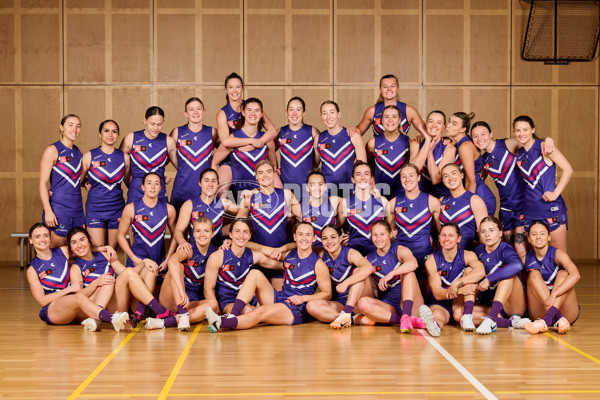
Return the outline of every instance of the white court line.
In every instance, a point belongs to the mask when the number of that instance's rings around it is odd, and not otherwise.
[[[423,329],[418,329],[419,333],[442,355],[455,367],[457,371],[461,373],[486,399],[491,400],[497,400],[497,397],[495,396],[464,367],[434,339]]]

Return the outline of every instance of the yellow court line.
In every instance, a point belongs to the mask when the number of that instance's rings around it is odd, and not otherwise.
[[[548,336],[562,344],[566,346],[585,357],[598,364],[600,364],[600,360],[588,354],[577,348],[562,340],[547,332],[545,332],[544,335]]]
[[[444,394],[452,395],[477,394],[477,391],[405,391],[401,392],[298,392],[256,393],[215,393],[201,394],[197,393],[187,394],[168,394],[167,397],[234,397],[277,396],[312,396],[335,395],[409,395]],[[159,396],[156,394],[95,394],[91,395],[86,395],[82,397],[150,397]]]
[[[581,303],[578,305],[583,306],[600,306],[600,304],[596,303]]]
[[[157,400],[165,400],[167,397],[179,373],[184,362],[187,357],[196,338],[201,328],[202,324],[198,324],[194,330],[194,331],[186,346],[180,356],[176,364],[162,390]]]
[[[589,394],[600,393],[600,390],[576,390],[568,391],[570,390],[558,391],[549,391],[542,390],[538,391],[497,391],[494,393],[501,394]]]
[[[141,329],[142,325],[138,325],[134,330],[130,332],[128,336],[114,349],[95,370],[91,373],[73,393],[68,397],[68,400],[73,400],[77,398],[95,378],[106,366],[123,348],[133,337],[137,332]]]

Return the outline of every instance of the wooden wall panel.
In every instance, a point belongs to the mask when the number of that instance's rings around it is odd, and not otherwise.
[[[46,9],[59,8],[61,3],[61,0],[21,0],[21,7],[24,8],[37,8]]]
[[[421,20],[419,15],[410,16],[384,15],[381,18],[381,25],[387,28],[381,32],[381,75],[391,73],[397,76],[401,84],[419,84],[421,79],[421,54],[420,50],[421,34]],[[396,23],[400,17],[403,23]]]
[[[251,86],[246,89],[246,98],[255,97],[259,99],[263,104],[263,110],[269,117],[273,123],[277,128],[287,124],[287,120],[284,113],[281,112],[285,110],[285,106],[287,99],[285,95],[285,89],[281,87],[253,87]]]
[[[292,0],[292,8],[295,9],[328,9],[331,7],[330,6],[329,2],[324,1],[320,0]]]
[[[556,133],[552,128],[552,89],[547,88],[525,87],[513,88],[512,109],[510,119],[511,123],[517,116],[524,115],[529,115],[533,120],[536,127],[536,134],[540,137],[554,137]]]
[[[285,7],[285,2],[283,2],[279,0],[247,0],[247,3],[248,9],[281,9]]]
[[[152,0],[112,0],[112,7],[116,9],[139,9],[145,11],[150,11],[152,7]]]
[[[419,0],[381,0],[381,9],[399,9],[403,10],[408,9],[420,9],[421,1]]]
[[[42,222],[42,215],[43,207],[39,195],[38,184],[39,186],[39,178],[25,178],[23,181],[23,198],[22,202],[23,218],[22,226],[16,228],[23,232],[27,232],[30,226],[37,222]]]
[[[292,15],[292,26],[291,31],[292,41],[291,56],[292,60],[291,71],[291,83],[330,83],[332,79],[331,70],[332,59],[331,56],[331,40],[330,36],[331,28],[331,17],[328,15]]]
[[[2,222],[2,230],[8,233],[0,235],[0,258],[3,260],[16,260],[18,256],[19,247],[14,245],[15,240],[11,238],[9,234],[12,233],[17,232],[17,215],[15,208],[6,206],[7,204],[17,204],[16,192],[16,178],[2,178],[0,181],[0,197],[5,206],[0,207],[0,218]]]
[[[83,153],[100,145],[100,140],[98,134],[98,130],[100,122],[108,118],[105,107],[105,89],[96,87],[67,87],[65,90],[65,108],[68,113],[74,113],[80,117],[82,124],[81,133],[76,144]]]
[[[483,0],[470,0],[470,8],[474,10],[499,10],[510,11],[510,0],[499,0],[495,1]]]
[[[15,98],[15,88],[9,87],[0,87],[0,108],[3,112],[2,129],[4,133],[4,139],[0,148],[0,172],[16,172],[17,144],[17,135],[21,136],[21,132],[17,132],[16,127]],[[22,148],[19,148],[19,152],[21,152]]]
[[[113,119],[119,124],[121,132],[121,138],[130,132],[136,131],[144,128],[143,124],[145,112],[150,106],[153,106],[152,89],[145,87],[122,87],[112,89]]]
[[[241,15],[231,14],[220,14],[210,15],[204,14],[202,18],[202,53],[203,67],[202,76],[204,82],[216,83],[223,84],[225,76],[232,72],[236,72],[241,73],[242,67]]]
[[[216,127],[216,116],[218,112],[226,103],[225,98],[225,91],[223,87],[223,82],[217,87],[202,88],[202,96],[200,97],[204,104],[207,111],[206,115],[204,120],[206,124],[211,126]]]
[[[87,8],[104,8],[105,2],[102,0],[68,0],[64,3],[66,3],[66,8],[70,9]]]
[[[203,7],[207,8],[222,9],[241,9],[242,0],[203,0],[202,3]]]
[[[369,15],[340,15],[336,17],[335,29],[334,46],[336,46],[335,57],[335,81],[342,83],[352,83],[371,82],[375,79],[374,50],[374,17]]]
[[[247,16],[246,38],[245,41],[247,52],[246,83],[261,83],[266,84],[279,83],[281,84],[286,82],[286,69],[291,66],[286,65],[285,48],[285,39],[286,35],[285,24],[285,16],[281,15],[261,15],[251,14]]]
[[[2,45],[0,45],[0,82],[5,83],[15,82],[15,53],[14,20],[15,18],[13,14],[2,14],[0,17],[0,38],[2,38]]]
[[[338,0],[336,3],[337,8],[341,10],[346,9],[358,9],[369,10],[373,9],[375,4],[375,0]]]
[[[114,14],[112,17],[112,77],[114,82],[150,83],[152,79],[152,33],[151,35],[152,18],[149,13],[143,13],[141,14]]]
[[[92,82],[105,82],[105,34],[104,29],[105,23],[103,14],[69,14],[66,21],[66,41],[65,55],[66,59],[65,72],[65,79],[66,83]]]
[[[183,87],[157,88],[157,103],[165,112],[166,116],[163,131],[168,134],[175,128],[188,123],[187,119],[183,114],[185,110],[185,102],[192,97],[198,97],[202,100],[201,90],[197,90],[196,88],[189,86],[191,87]]]
[[[513,13],[513,43],[512,60],[513,76],[512,74],[513,84],[548,84],[552,82],[552,72],[553,66],[546,65],[536,62],[527,62],[521,59],[522,46],[528,17],[528,10],[522,14]]]
[[[425,106],[421,116],[425,118],[428,113],[434,110],[439,110],[445,113],[447,118],[455,112],[464,110],[464,98],[465,94],[463,89],[459,87],[437,87],[433,86],[424,88],[424,102]]]
[[[596,204],[597,190],[597,182],[596,178],[581,178],[575,177],[572,178],[563,195],[568,211],[569,227],[567,239],[568,239],[568,252],[572,258],[579,259],[595,259],[598,257],[596,253],[596,246],[598,239],[598,231],[596,223],[597,210],[589,205]]]
[[[470,105],[463,111],[476,113],[473,123],[477,121],[487,121],[494,133],[496,138],[501,138],[508,137],[510,132],[510,126],[507,116],[510,115],[510,91],[508,87],[480,87],[476,88],[469,88],[465,96],[469,101]]]
[[[344,126],[356,126],[360,121],[366,109],[375,103],[379,91],[375,88],[349,87],[340,87],[335,89],[335,100],[340,107],[341,115],[340,123]],[[369,140],[367,134],[365,134],[365,140]]]
[[[60,46],[61,35],[60,34],[60,17],[58,13],[55,14],[25,14],[21,15],[21,75],[23,83],[57,83],[61,81],[62,77],[60,70],[61,59]]]
[[[425,10],[424,64],[425,66],[425,75],[424,80],[427,84],[446,83],[462,83],[464,80],[464,56],[463,58],[464,46],[463,17],[454,15],[427,15],[427,10]]]
[[[61,93],[58,88],[49,88],[40,87],[36,88],[23,88],[21,92],[22,102],[21,116],[22,134],[24,149],[22,156],[23,164],[23,171],[38,173],[40,158],[44,149],[61,138],[59,126],[62,115],[61,107],[62,109]]]
[[[194,8],[195,6],[195,0],[157,0],[156,3],[156,7],[159,8]]]
[[[195,16],[182,14],[171,14],[167,15],[158,15],[157,20],[157,82],[175,83],[182,82],[190,83],[195,81],[195,66],[196,62],[195,49],[195,41],[197,36],[195,33]]]
[[[510,44],[510,17],[508,14],[499,16],[493,15],[471,15],[470,27],[472,34],[470,38],[470,82],[474,83],[495,84],[509,84],[510,77],[510,73],[508,61]]]

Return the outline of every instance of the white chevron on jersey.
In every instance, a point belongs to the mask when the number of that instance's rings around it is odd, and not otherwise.
[[[397,281],[391,284],[388,283],[388,287],[394,287],[401,283],[401,279],[398,279]],[[381,272],[374,272],[375,275],[381,279],[383,279],[384,278],[386,274],[382,274]],[[396,265],[393,269],[394,270],[400,267],[401,266],[401,262],[398,261]]]
[[[527,176],[527,178],[531,177],[531,173],[533,169],[537,167],[539,163],[543,163],[544,164],[544,168],[539,171],[534,182],[530,183],[529,179],[525,179],[525,181],[529,187],[533,189],[535,187],[542,176],[549,168],[547,164],[543,161],[543,157],[541,155],[540,157],[533,162],[532,162],[530,167],[528,170],[524,168],[521,166],[519,167],[522,172]]]
[[[164,153],[168,152],[166,148],[161,149],[157,154],[150,158],[147,157],[144,152],[136,152],[135,154],[143,159],[151,165],[156,159],[161,157]],[[154,172],[166,164],[166,158],[160,165],[156,165],[153,169],[147,169],[146,166],[138,161],[135,156],[132,156],[131,159],[133,163],[141,169],[146,172]]]
[[[253,222],[255,222],[259,225],[266,231],[270,234],[272,234],[282,222],[286,221],[287,219],[286,217],[282,218],[270,228],[267,225],[263,224],[260,218],[254,215],[254,213],[260,214],[270,221],[272,220],[274,215],[281,211],[282,208],[286,207],[287,203],[281,202],[272,212],[268,212],[264,209],[257,209],[253,210],[252,216]]]
[[[449,214],[446,210],[442,211],[442,212],[448,221],[454,221],[454,218],[458,215],[465,212],[466,211],[470,208],[470,204],[469,204],[460,209],[453,214]],[[459,226],[460,227],[474,219],[472,212],[469,217],[464,220],[460,222],[457,222]]]
[[[402,159],[409,149],[405,149],[399,156],[392,160],[391,160],[387,157],[384,154],[377,157],[383,159],[391,166],[396,166],[398,162]],[[400,169],[396,170],[394,173],[390,173],[385,167],[381,167],[378,162],[376,165],[379,169],[391,178],[395,177],[399,174],[400,170]]]
[[[260,160],[264,155],[267,151],[267,147],[263,145],[263,147],[259,153],[255,157],[253,156],[248,152],[243,152],[243,154],[254,162],[254,165],[256,165],[258,160]],[[232,152],[231,156],[236,158],[237,161],[248,171],[254,176],[255,172],[254,168],[251,168],[247,163],[247,161],[240,158],[236,152]]]
[[[422,212],[412,218],[407,217],[403,213],[397,214],[397,216],[409,224],[411,224],[420,218],[427,213],[430,212],[428,208],[425,208]],[[433,218],[430,215],[427,222],[420,225],[417,229],[413,231],[409,231],[404,228],[404,226],[396,224],[396,226],[399,226],[406,236],[411,237],[416,234],[425,227],[428,226],[428,222]]]
[[[374,213],[367,219],[365,219],[359,214],[352,215],[352,218],[355,218],[361,221],[367,226],[376,218],[381,216],[381,214],[379,213]],[[348,223],[353,227],[363,236],[369,239],[371,238],[371,235],[370,230],[365,234],[360,227],[359,227],[353,223],[351,218],[347,218]],[[382,206],[381,209],[383,209]]]
[[[497,169],[492,167],[489,167],[488,171],[490,171],[499,176],[500,176],[505,165],[506,161],[507,158],[511,156],[507,151],[499,164]],[[502,186],[506,186],[506,184],[510,178],[514,169],[514,167],[516,163],[512,163],[509,170],[506,174],[504,178],[504,180],[500,180],[500,178],[494,178],[495,182],[501,184]]]
[[[309,156],[311,155],[312,149],[310,149],[300,158],[296,161],[292,161],[294,160],[288,156],[285,152],[281,151],[280,153],[282,158],[284,159],[293,166],[296,167]],[[303,143],[296,148],[294,148],[289,144],[283,145],[287,147],[292,151],[290,152],[292,152],[297,154],[299,150],[305,147],[309,142],[313,142],[312,136]]]
[[[154,241],[150,241],[143,232],[139,231],[136,224],[132,224],[132,228],[137,232],[140,237],[149,247],[153,247],[157,243],[163,238],[162,234],[157,236]],[[135,222],[145,227],[149,231],[153,233],[154,232],[164,227],[164,223],[166,222],[168,216],[166,214],[163,219],[153,227],[149,226],[146,222],[142,221],[137,221]]]
[[[80,186],[80,175],[78,175],[77,179],[74,181],[70,175],[64,172],[59,168],[55,165],[52,169],[60,175],[75,188]],[[75,168],[69,163],[61,163],[60,165],[67,167],[71,170],[76,174],[79,174],[81,169],[81,163],[78,163],[76,168]]]
[[[202,165],[204,164],[204,162],[200,162],[196,165],[190,161],[186,155],[180,150],[179,146],[178,145],[177,150],[181,158],[195,171]],[[196,157],[200,154],[204,152],[208,147],[212,145],[212,141],[208,141],[205,145],[196,152],[194,152],[191,148],[185,147],[187,152],[191,153],[194,157]]]
[[[441,277],[442,282],[449,286],[455,281],[461,277],[462,277],[464,273],[464,269],[462,272],[455,277],[456,278],[451,281],[453,282],[448,281],[447,279],[442,276]]]
[[[309,277],[310,275],[314,275],[314,271],[309,271],[304,274],[297,277],[294,276],[292,271],[289,269],[286,270],[288,276],[289,276],[296,282],[302,279]],[[316,279],[312,279],[310,283],[306,284],[294,285],[292,285],[294,289],[300,289],[302,288],[314,286],[316,283]]]
[[[92,174],[88,173],[88,178],[93,179],[97,182],[103,185],[106,189],[110,190],[114,190],[115,186],[120,186],[122,181],[122,179],[112,184],[109,184],[95,176],[95,174],[91,173]],[[101,167],[95,169],[102,171],[107,177],[111,178],[116,175],[122,170],[125,168],[125,163],[120,164],[111,175],[108,171]]]

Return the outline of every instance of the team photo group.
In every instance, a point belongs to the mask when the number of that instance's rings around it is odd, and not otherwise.
[[[225,104],[216,114],[216,128],[203,124],[207,111],[200,97],[181,100],[187,124],[168,130],[163,109],[155,105],[146,110],[143,129],[123,134],[116,120],[102,120],[97,131],[101,146],[81,152],[76,145],[83,124],[97,125],[70,113],[60,120],[60,139],[43,150],[38,187],[43,207],[42,221],[29,228],[29,241],[37,253],[26,273],[33,297],[42,308],[38,316],[49,325],[82,324],[85,330],[97,331],[105,321],[118,332],[144,322],[147,329],[177,328],[182,332],[205,319],[211,332],[251,328],[259,324],[294,325],[317,320],[336,330],[358,325],[396,325],[403,334],[424,328],[432,336],[440,336],[445,325],[457,323],[462,330],[484,335],[494,333],[498,328],[523,329],[534,335],[552,329],[564,335],[580,316],[575,287],[581,275],[567,253],[567,208],[562,196],[574,170],[552,140],[535,130],[534,115],[514,117],[511,134],[493,132],[491,125],[467,112],[429,110],[422,117],[415,108],[401,101],[397,77],[385,74],[379,81],[380,98],[360,116],[344,118],[359,121],[356,126],[341,126],[341,108],[332,100],[307,105],[301,97],[293,97],[284,105],[288,124],[277,129],[268,116],[259,98],[244,98],[243,78],[234,72],[224,79]],[[307,107],[320,110],[321,120],[314,127],[304,122]],[[164,174],[169,162],[177,169],[174,180]],[[126,263],[119,261],[117,248],[124,252]],[[494,182],[498,196],[486,185]],[[373,137],[363,137],[372,128]]]

